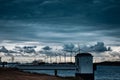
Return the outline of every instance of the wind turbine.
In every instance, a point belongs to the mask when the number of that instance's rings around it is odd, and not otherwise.
[[[0,62],[2,62],[2,57],[0,57]]]

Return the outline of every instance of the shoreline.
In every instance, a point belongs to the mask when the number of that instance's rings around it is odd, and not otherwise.
[[[78,80],[74,78],[76,77],[64,77],[54,76],[46,74],[42,74],[36,73],[25,72],[21,70],[14,68],[0,68],[0,80]]]

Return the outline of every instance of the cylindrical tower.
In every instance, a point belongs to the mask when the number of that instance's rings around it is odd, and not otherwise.
[[[83,80],[94,80],[94,76],[93,65],[93,56],[91,54],[87,53],[80,53],[76,55],[75,58],[76,72],[76,77],[78,77]]]

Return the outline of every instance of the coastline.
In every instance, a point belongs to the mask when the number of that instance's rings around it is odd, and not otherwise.
[[[63,77],[55,76],[44,74],[40,74],[34,73],[24,72],[20,70],[13,68],[0,68],[0,80],[78,80],[73,77]]]

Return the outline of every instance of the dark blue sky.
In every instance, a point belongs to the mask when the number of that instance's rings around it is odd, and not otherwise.
[[[64,43],[68,42],[77,43],[79,42],[84,44],[85,42],[89,43],[101,41],[104,42],[109,45],[115,45],[119,46],[120,44],[120,0],[0,0],[0,41],[3,42],[4,40],[8,40],[14,42],[14,43],[20,41],[20,42],[29,41],[33,41],[47,43]]]

